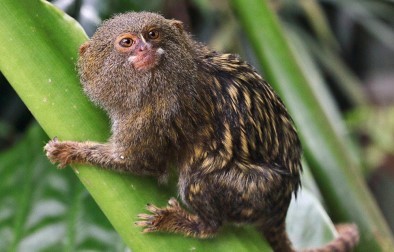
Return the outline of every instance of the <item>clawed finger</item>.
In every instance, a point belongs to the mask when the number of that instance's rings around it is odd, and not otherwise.
[[[142,220],[149,220],[151,221],[155,219],[155,216],[150,214],[146,214],[142,213],[143,214],[139,214],[137,217]]]
[[[150,226],[152,225],[152,221],[136,221],[135,224],[136,225],[140,227],[145,227]]]
[[[168,204],[169,206],[178,208],[179,206],[180,208],[180,205],[178,201],[173,197],[169,199]]]
[[[152,213],[156,214],[160,214],[162,210],[162,209],[159,208],[152,204],[147,204],[146,209]]]
[[[144,229],[143,230],[142,232],[144,233],[148,233],[157,231],[159,230],[155,227],[152,226]]]

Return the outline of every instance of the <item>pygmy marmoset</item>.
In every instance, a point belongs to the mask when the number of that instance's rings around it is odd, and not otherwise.
[[[275,251],[294,251],[285,229],[285,220],[292,193],[296,193],[300,185],[301,161],[301,145],[292,121],[283,103],[273,90],[252,67],[234,55],[218,53],[195,41],[184,30],[180,21],[166,19],[157,14],[145,12],[139,13],[132,12],[116,16],[104,22],[91,39],[80,47],[78,67],[84,90],[90,99],[107,112],[112,124],[112,135],[107,143],[60,141],[56,139],[49,141],[45,147],[46,153],[51,162],[63,167],[71,163],[89,164],[120,172],[154,176],[161,180],[166,180],[170,165],[178,167],[179,174],[178,189],[182,201],[192,212],[185,211],[173,197],[166,208],[159,208],[153,205],[146,207],[152,214],[140,214],[136,224],[144,228],[144,232],[163,231],[174,232],[198,238],[212,237],[225,222],[253,224],[265,237]],[[319,251],[345,251],[353,248],[359,239],[356,225],[340,225],[338,237]]]

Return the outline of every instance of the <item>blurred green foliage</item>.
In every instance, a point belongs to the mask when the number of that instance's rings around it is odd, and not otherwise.
[[[58,170],[49,163],[42,151],[42,144],[49,139],[37,124],[32,124],[27,131],[23,139],[11,149],[0,154],[0,175],[2,179],[0,185],[0,251],[70,251],[85,250],[126,251],[125,245],[84,187],[77,180],[71,169]]]

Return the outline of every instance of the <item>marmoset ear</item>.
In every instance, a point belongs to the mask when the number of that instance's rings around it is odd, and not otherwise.
[[[79,48],[79,54],[81,57],[89,46],[90,44],[88,40],[87,42],[83,43]]]
[[[171,20],[170,21],[170,25],[174,27],[179,30],[180,34],[181,33],[184,31],[184,27],[182,22],[178,20],[173,19]]]

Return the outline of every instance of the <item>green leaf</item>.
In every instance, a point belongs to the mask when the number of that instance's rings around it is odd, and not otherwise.
[[[317,180],[323,196],[329,208],[331,214],[339,221],[351,221],[357,223],[361,232],[359,251],[374,251],[387,250],[394,246],[391,234],[367,188],[361,175],[358,161],[353,158],[345,132],[339,132],[335,125],[344,123],[329,116],[323,103],[319,98],[319,93],[323,89],[317,90],[298,63],[295,55],[291,50],[277,18],[274,13],[269,7],[268,1],[256,0],[232,0],[233,5],[254,48],[257,56],[266,73],[267,78],[284,100],[297,125],[305,150],[305,155]]]
[[[107,117],[89,102],[82,92],[75,69],[78,48],[87,38],[80,26],[73,20],[47,2],[34,0],[24,1],[2,0],[0,6],[1,25],[0,30],[0,68],[47,134],[51,137],[57,136],[60,140],[85,140],[104,141],[110,135]],[[174,249],[178,251],[192,250],[207,251],[256,251],[267,250],[268,246],[257,232],[251,227],[225,227],[215,239],[199,240],[171,234],[142,234],[140,229],[133,224],[138,213],[144,212],[144,205],[149,202],[164,206],[169,198],[176,195],[175,186],[159,186],[153,179],[119,174],[86,166],[73,166],[75,173],[90,193],[126,244],[135,251],[158,251]],[[25,218],[26,214],[22,213],[15,223],[14,227],[12,247],[16,248],[22,236],[23,227],[28,222]],[[297,232],[313,228],[300,219],[293,219],[289,226],[298,226]],[[77,228],[68,229],[68,237],[71,251],[78,237]],[[321,222],[320,227],[324,230],[331,228],[323,214],[317,214],[314,222]],[[325,235],[319,237],[318,243],[323,244],[332,238],[332,231],[324,231]],[[37,189],[30,181],[25,190],[34,193]],[[303,237],[297,244],[308,245],[311,241]],[[51,244],[51,236],[45,236],[41,242]],[[77,214],[78,206],[71,208],[69,214]],[[303,206],[295,211],[308,211]],[[29,197],[24,196],[23,201],[33,200]],[[312,207],[318,209],[318,201]],[[52,207],[48,207],[48,211],[53,211]],[[22,153],[30,152],[25,149]],[[304,197],[300,197],[300,203]]]

